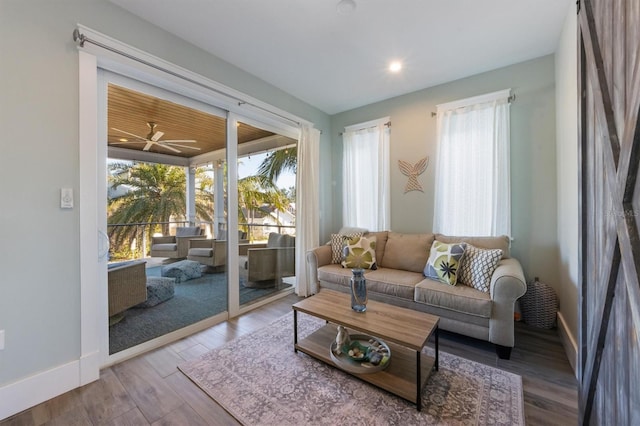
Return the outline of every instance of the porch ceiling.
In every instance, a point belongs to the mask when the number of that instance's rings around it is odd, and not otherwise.
[[[187,143],[175,142],[181,145],[190,146],[200,149],[192,149],[175,146],[180,152],[176,152],[157,144],[152,145],[149,152],[189,158],[224,149],[226,145],[226,119],[214,115],[112,84],[108,86],[108,132],[107,141],[109,146],[135,151],[142,151],[146,144],[144,140],[150,133],[148,122],[156,123],[155,131],[165,132],[159,140],[195,140],[197,143]],[[240,122],[238,129],[239,145],[273,136],[275,134]],[[142,137],[138,138],[113,129],[117,129]]]

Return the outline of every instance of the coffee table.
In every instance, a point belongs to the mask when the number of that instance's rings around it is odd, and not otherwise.
[[[439,317],[421,312],[371,300],[367,304],[367,311],[361,313],[353,311],[350,304],[350,295],[332,290],[323,289],[319,293],[293,305],[294,321],[294,351],[300,351],[342,370],[341,366],[332,360],[330,347],[336,336],[338,325],[381,339],[389,345],[391,356],[388,367],[381,371],[362,374],[346,371],[350,374],[416,404],[417,410],[421,410],[421,400],[422,390],[432,370],[438,370],[438,329]],[[326,320],[328,323],[303,339],[298,340],[298,311]],[[420,353],[432,334],[435,339],[435,357],[429,357]]]

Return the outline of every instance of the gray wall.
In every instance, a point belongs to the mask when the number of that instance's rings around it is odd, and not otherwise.
[[[330,123],[328,115],[266,83],[145,22],[105,0],[1,0],[0,5],[0,126],[2,133],[0,143],[0,194],[2,198],[0,210],[0,269],[2,273],[0,288],[0,330],[6,330],[6,348],[0,352],[0,387],[19,379],[78,359],[80,352],[80,316],[79,209],[63,210],[59,209],[59,190],[63,187],[72,187],[77,196],[79,185],[78,118],[78,52],[70,36],[77,22],[311,121],[324,132],[321,141],[321,162],[330,162]],[[321,182],[321,205],[331,210],[330,183]],[[323,225],[320,231],[325,232],[330,225]]]
[[[559,269],[561,288],[559,295],[561,318],[566,324],[568,337],[574,341],[565,343],[570,360],[575,367],[578,332],[579,234],[578,169],[578,100],[577,29],[577,16],[572,9],[567,15],[556,55],[556,103],[564,107],[557,109],[557,139],[558,224]]]
[[[339,134],[346,126],[386,116],[391,116],[391,229],[400,232],[423,232],[432,230],[435,158],[436,152],[436,119],[430,115],[439,104],[512,87],[517,99],[511,106],[511,169],[512,213],[512,254],[520,260],[528,280],[536,276],[559,291],[556,210],[556,173],[554,57],[550,55],[540,58],[394,98],[331,116],[334,200],[333,231],[339,229],[342,221],[341,204],[342,191],[339,168],[342,155],[342,140]],[[425,156],[429,156],[430,162],[426,172],[419,177],[425,193],[415,191],[404,194],[406,178],[398,169],[398,160],[414,162]]]

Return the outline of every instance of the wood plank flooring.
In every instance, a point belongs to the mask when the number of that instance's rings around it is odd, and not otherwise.
[[[292,311],[291,305],[301,299],[293,294],[258,309],[153,351],[105,369],[101,373],[100,380],[57,397],[0,422],[0,426],[65,425],[238,425],[235,420],[177,369],[178,364],[195,358],[209,350],[220,346],[238,336],[249,333]],[[509,360],[498,360],[492,344],[445,332],[440,332],[440,350],[519,374],[523,379],[525,413],[527,425],[577,425],[577,383],[555,330],[539,330],[518,322],[516,326],[516,345]]]

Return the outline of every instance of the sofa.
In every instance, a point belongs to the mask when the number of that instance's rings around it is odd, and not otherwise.
[[[365,238],[375,237],[375,262],[377,269],[364,269],[369,298],[399,306],[418,310],[439,316],[441,329],[494,343],[499,358],[509,359],[514,343],[514,305],[516,300],[526,292],[526,284],[522,268],[517,259],[510,257],[508,237],[458,237],[427,233],[419,234],[405,234],[388,231],[364,233]],[[496,259],[497,265],[487,281],[488,288],[484,291],[459,283],[451,285],[429,278],[424,275],[434,241],[447,244],[462,243],[481,249],[499,249],[503,251]],[[349,293],[352,270],[332,261],[332,249],[331,242],[306,252],[307,266],[311,281],[317,283],[318,292],[325,288]]]
[[[240,244],[239,248],[240,260],[240,267],[244,269],[247,273],[248,287],[255,286],[254,283],[273,280],[277,278],[295,275],[295,237],[287,234],[271,233],[270,232],[267,243],[251,244]]]

